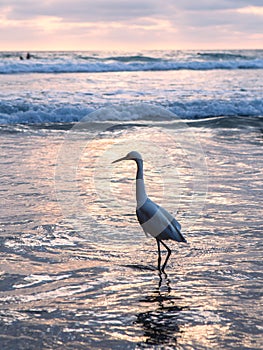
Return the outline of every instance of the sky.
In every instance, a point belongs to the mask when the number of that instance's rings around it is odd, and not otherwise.
[[[12,50],[16,51],[51,50],[128,50],[183,49],[263,49],[263,0],[69,0],[0,0],[0,51]]]

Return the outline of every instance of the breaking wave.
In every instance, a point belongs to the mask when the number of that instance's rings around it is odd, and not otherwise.
[[[95,121],[92,112],[98,108],[98,106],[74,105],[64,103],[59,106],[26,103],[21,102],[16,104],[12,101],[12,104],[2,100],[0,103],[0,124],[31,124],[54,123],[66,123],[77,122],[85,117],[92,122]],[[223,116],[232,117],[245,116],[254,117],[263,116],[263,100],[230,101],[210,100],[197,100],[189,102],[174,102],[165,107],[175,114],[178,118],[189,120],[197,120],[205,118],[210,118]],[[141,114],[136,115],[135,113],[129,114],[128,112],[121,114],[112,113],[112,115],[106,115],[104,120],[102,115],[100,121],[114,120],[117,121],[132,121],[141,119]],[[158,121],[158,116],[155,120]]]
[[[113,72],[150,71],[190,70],[204,70],[225,69],[229,70],[242,69],[263,69],[263,59],[261,51],[259,50],[252,53],[226,52],[196,52],[188,53],[172,52],[165,54],[139,55],[110,55],[106,56],[81,53],[38,53],[32,54],[30,60],[19,60],[19,53],[4,53],[0,54],[0,74],[38,73],[90,73]]]

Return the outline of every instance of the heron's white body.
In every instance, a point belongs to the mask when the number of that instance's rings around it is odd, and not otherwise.
[[[147,198],[148,198],[146,193],[145,186],[143,179],[136,179],[136,196],[137,208],[139,208],[146,202]]]

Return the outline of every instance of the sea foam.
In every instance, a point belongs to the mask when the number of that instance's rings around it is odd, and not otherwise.
[[[146,120],[154,118],[154,121],[160,121],[164,120],[172,121],[175,115],[179,118],[189,120],[194,120],[203,118],[207,118],[223,116],[235,117],[236,116],[247,116],[254,117],[263,116],[263,100],[230,101],[210,100],[196,100],[189,102],[176,101],[166,106],[162,106],[167,108],[168,112],[166,115],[149,115],[146,106],[143,114],[141,110],[136,114],[136,109],[131,112],[125,108],[116,110],[113,106],[108,105],[107,114],[100,113],[93,114],[92,112],[99,109],[94,106],[88,107],[84,105],[80,106],[74,106],[70,104],[64,104],[59,107],[57,106],[37,104],[19,104],[15,106],[10,106],[4,102],[0,102],[0,124],[30,124],[53,123],[68,123],[81,121],[84,118],[90,121],[123,121]]]

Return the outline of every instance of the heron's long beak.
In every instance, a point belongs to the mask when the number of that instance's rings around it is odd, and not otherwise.
[[[128,159],[125,155],[125,157],[123,157],[112,162],[112,164],[115,163],[125,160],[129,160]]]

